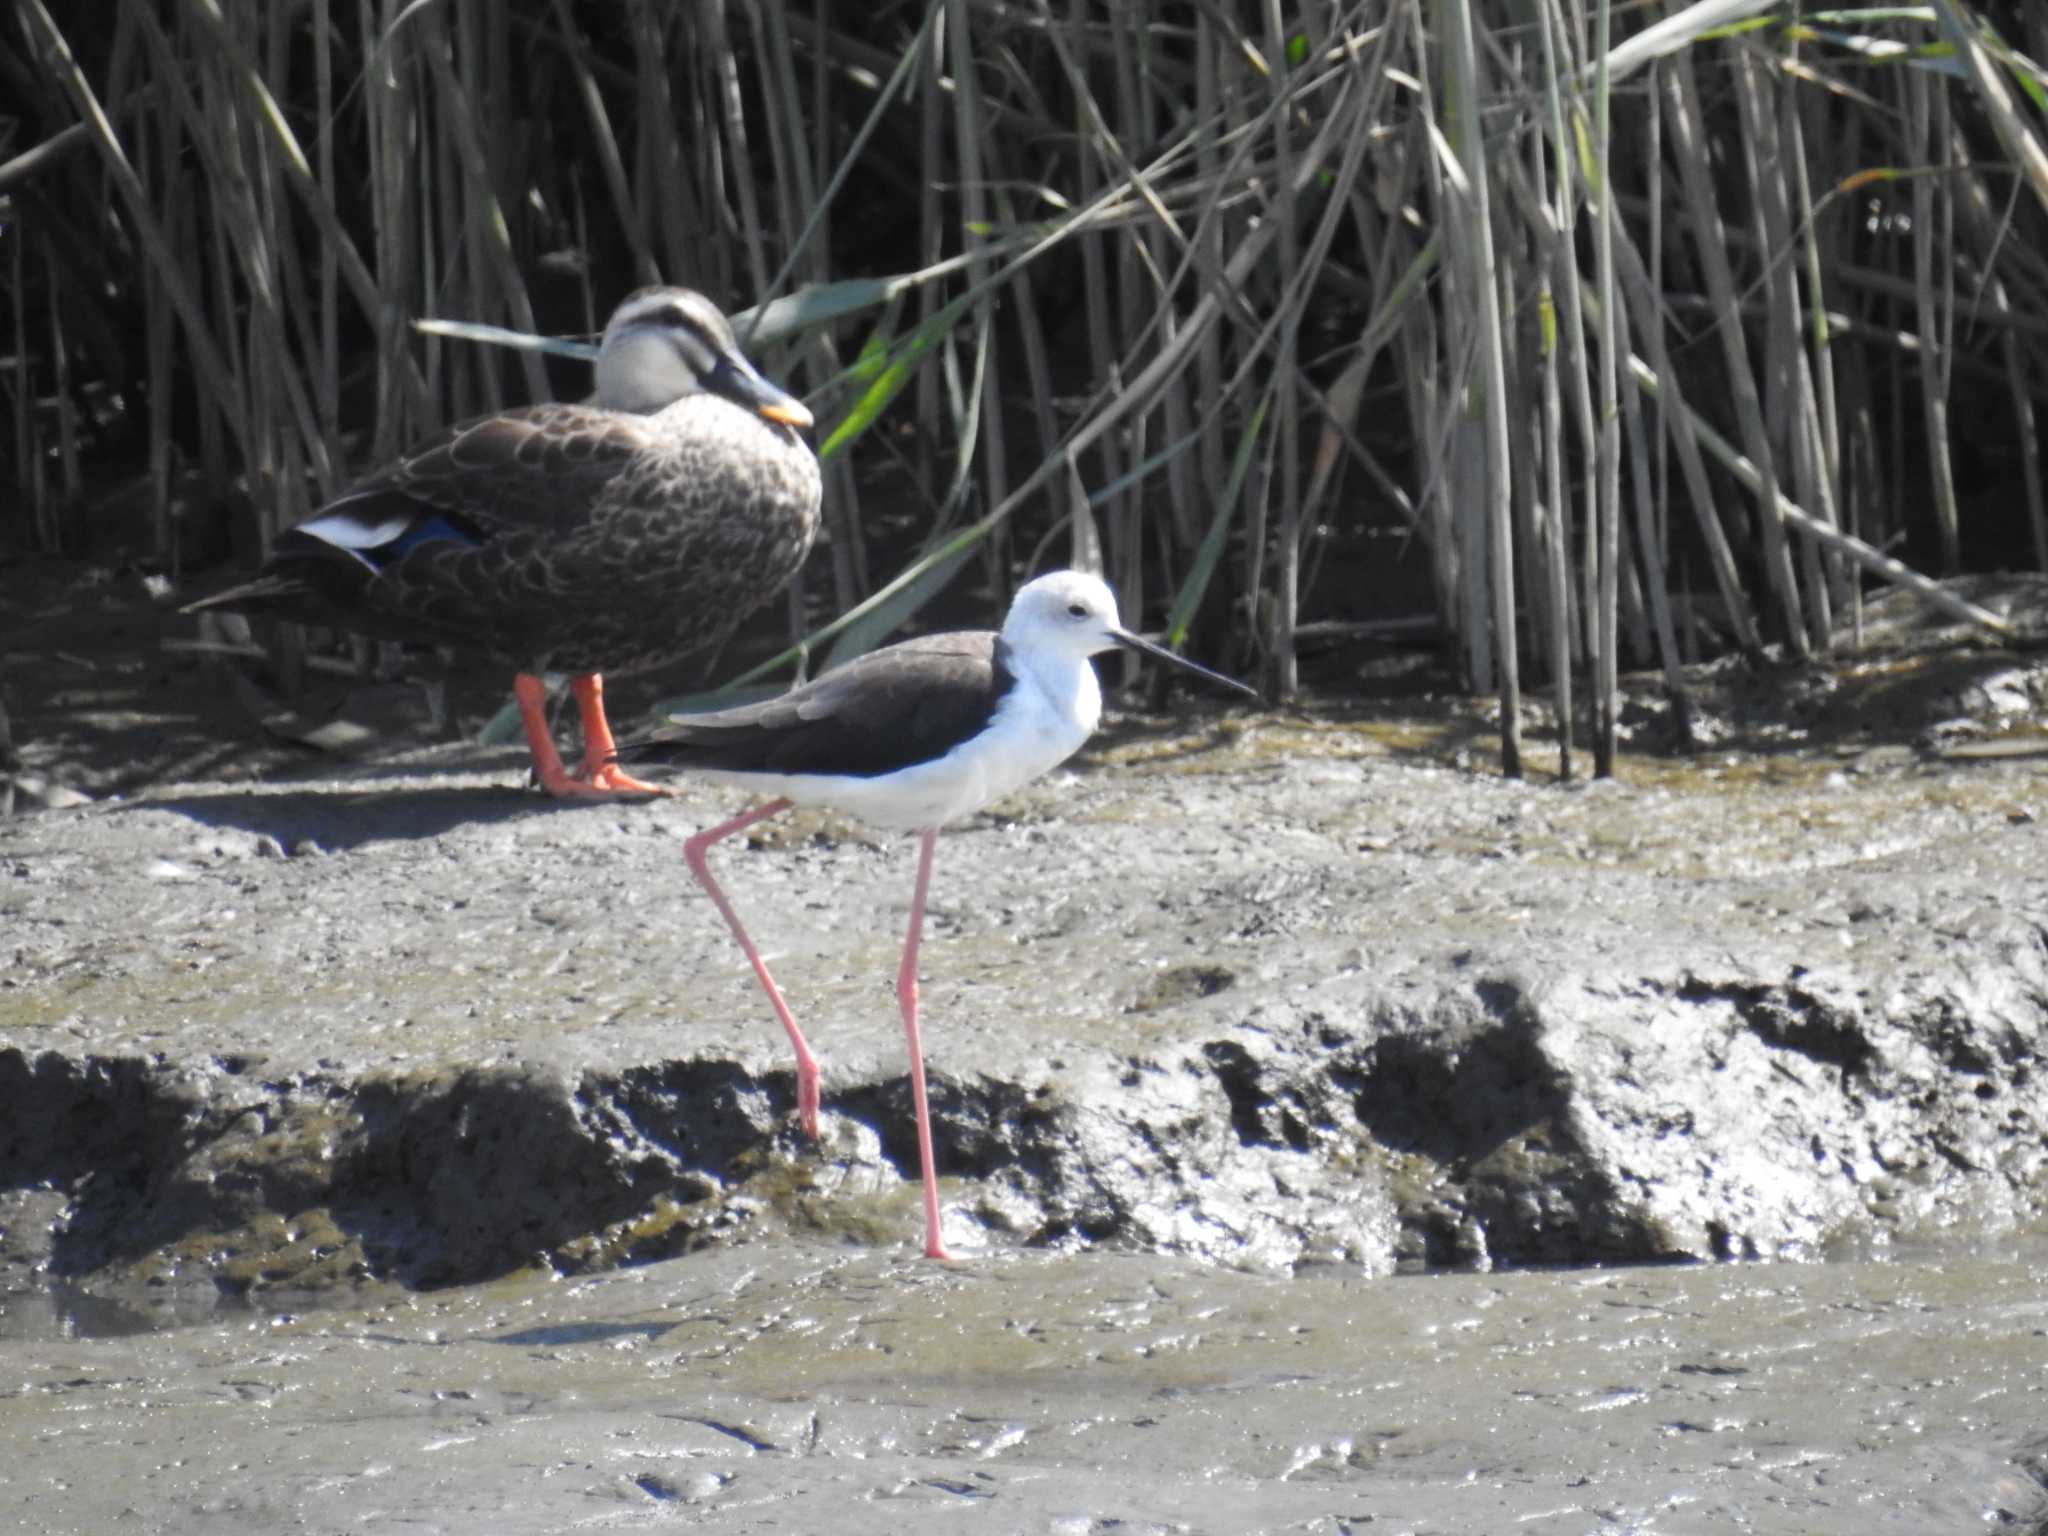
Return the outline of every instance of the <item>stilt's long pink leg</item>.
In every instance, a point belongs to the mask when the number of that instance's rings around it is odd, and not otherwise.
[[[920,834],[919,858],[907,936],[897,982],[898,1000],[906,1031],[921,1169],[926,1226],[926,1255],[932,1259],[951,1260],[942,1240],[940,1203],[936,1179],[923,1058],[918,1022],[917,960],[937,832],[929,829]]]
[[[711,897],[744,952],[788,1036],[796,1056],[799,1117],[805,1133],[814,1140],[818,1137],[819,1067],[758,950],[748,936],[734,908],[709,871],[705,856],[712,844],[789,808],[790,800],[776,799],[685,840],[685,859],[695,878]]]

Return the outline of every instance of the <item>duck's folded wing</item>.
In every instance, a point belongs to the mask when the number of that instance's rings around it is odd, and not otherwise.
[[[574,405],[548,405],[514,410],[460,425],[423,444],[336,499],[290,532],[296,538],[316,539],[382,567],[424,541],[443,537],[476,544],[513,533],[530,533],[558,539],[572,538],[613,486],[649,448],[649,434],[638,418]]]
[[[617,484],[646,446],[646,432],[635,418],[575,405],[548,405],[515,410],[452,427],[329,502],[312,516],[277,536],[259,576],[188,605],[186,612],[216,607],[271,612],[308,622],[335,623],[401,638],[467,638],[478,626],[475,606],[505,600],[474,588],[495,582],[516,594],[532,589],[545,595],[547,565],[595,538],[594,517],[617,498]],[[494,552],[485,565],[414,562],[397,571],[405,557],[420,549]]]
[[[515,534],[544,541],[572,541],[647,443],[646,430],[632,417],[574,405],[546,405],[515,410],[452,427],[337,497],[276,539],[262,573],[254,579],[189,605],[187,611],[215,607],[288,609],[298,600],[318,599],[344,608],[360,598],[366,583],[421,547],[484,548]]]

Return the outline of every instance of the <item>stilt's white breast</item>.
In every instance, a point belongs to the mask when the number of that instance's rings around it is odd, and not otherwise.
[[[925,830],[957,821],[1006,796],[1065,761],[1085,743],[1099,721],[1102,697],[1092,668],[1084,658],[1031,658],[1019,667],[1015,682],[998,704],[984,729],[940,756],[895,772],[868,777],[821,774],[704,774],[806,804],[830,805],[887,830]]]

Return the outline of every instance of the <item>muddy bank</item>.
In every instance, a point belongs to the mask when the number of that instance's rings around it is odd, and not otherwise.
[[[941,840],[923,982],[950,1242],[965,1250],[1110,1246],[1276,1270],[1329,1260],[1365,1269],[1820,1255],[1922,1236],[2012,1231],[2042,1218],[2047,1119],[2048,857],[2030,762],[1712,755],[1590,788],[1508,783],[1397,758],[1379,727],[1266,717],[1127,739]],[[741,802],[717,790],[654,806],[552,806],[516,792],[516,757],[450,774],[432,753],[338,778],[257,786],[191,785],[0,823],[0,1096],[22,1109],[0,1128],[0,1197],[10,1289],[53,1276],[183,1313],[255,1289],[470,1282],[529,1268],[573,1273],[795,1230],[895,1246],[913,1240],[915,1157],[892,979],[912,852],[815,815],[772,822],[720,864],[825,1063],[825,1140],[801,1143],[781,1035],[679,854],[683,835]]]

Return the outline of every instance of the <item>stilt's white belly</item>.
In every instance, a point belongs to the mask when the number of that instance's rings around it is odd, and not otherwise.
[[[1007,695],[983,731],[940,757],[891,773],[869,777],[812,774],[704,773],[705,778],[737,783],[802,804],[831,805],[883,830],[924,830],[959,820],[1010,793],[1066,760],[1088,739],[1099,716],[1099,695],[1090,687],[1073,715],[1055,709],[1037,688],[1026,683]]]

